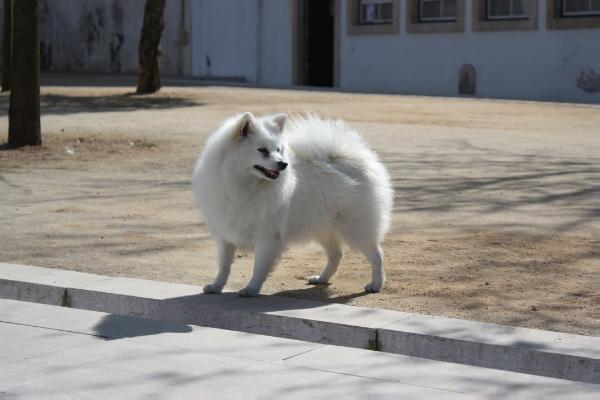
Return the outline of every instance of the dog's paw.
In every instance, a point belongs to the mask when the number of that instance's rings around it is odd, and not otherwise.
[[[253,297],[258,296],[259,292],[259,289],[251,288],[252,287],[247,287],[238,291],[238,295],[242,297]]]
[[[308,283],[311,284],[326,284],[330,282],[328,282],[320,279],[320,276],[316,275],[314,276],[312,276],[308,277]]]
[[[378,283],[371,282],[373,283],[366,284],[364,288],[366,292],[373,293],[379,293],[382,288],[383,284],[381,283],[376,284]]]
[[[216,284],[209,284],[205,286],[204,285],[203,292],[206,294],[220,294],[222,291],[222,286],[214,285]]]

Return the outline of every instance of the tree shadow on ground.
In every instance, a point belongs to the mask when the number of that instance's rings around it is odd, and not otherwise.
[[[12,150],[17,148],[19,147],[11,145],[7,142],[5,143],[1,143],[0,146],[0,151]],[[0,178],[1,181],[3,179],[1,178]]]
[[[145,96],[140,96],[133,93],[127,93],[123,94],[94,96],[71,96],[52,94],[40,95],[40,104],[42,116],[47,115],[63,115],[79,113],[116,112],[125,112],[139,110],[161,110],[175,108],[192,107],[201,106],[204,104],[182,97],[169,97],[157,95]],[[0,117],[8,115],[9,105],[9,96],[0,96]]]
[[[527,218],[535,214],[532,210],[548,217],[550,222],[553,218],[564,216],[564,223],[559,226],[560,232],[571,231],[593,221],[599,222],[600,212],[600,157],[594,157],[592,151],[585,156],[564,156],[556,154],[522,152],[518,147],[513,151],[477,146],[466,140],[449,140],[442,152],[439,143],[428,145],[403,153],[380,152],[383,162],[391,173],[394,190],[394,213],[430,213],[442,216],[457,212],[466,212],[474,224],[479,224],[477,219],[481,216],[508,214],[524,216],[523,226]],[[512,227],[519,228],[519,222]],[[497,227],[511,228],[506,225]]]

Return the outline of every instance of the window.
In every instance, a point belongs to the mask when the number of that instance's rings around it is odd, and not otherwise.
[[[359,24],[391,24],[393,21],[393,5],[391,1],[387,0],[359,0]]]
[[[455,33],[464,31],[465,4],[465,0],[406,0],[406,29],[408,33]]]
[[[350,35],[368,35],[395,34],[399,33],[399,18],[400,0],[347,0],[347,33]]]
[[[472,0],[473,9],[472,16],[472,27],[473,31],[509,31],[518,30],[522,31],[533,30],[537,30],[538,26],[538,0]]]
[[[457,18],[457,0],[420,0],[419,17],[419,21],[425,22],[444,21],[455,21]]]
[[[579,29],[600,28],[600,0],[547,0],[547,23],[546,25],[548,29]]]
[[[600,16],[600,0],[562,0],[562,16],[569,17],[592,16]]]
[[[506,19],[527,19],[528,15],[527,13],[528,7],[527,0],[487,0],[486,9],[486,17],[491,20]]]

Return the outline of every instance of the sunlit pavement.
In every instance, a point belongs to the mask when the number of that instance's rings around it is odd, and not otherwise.
[[[599,386],[554,379],[349,348],[236,332],[118,316],[103,313],[8,300],[0,301],[0,399],[65,398],[245,398],[362,398],[442,399],[485,398],[595,398]]]

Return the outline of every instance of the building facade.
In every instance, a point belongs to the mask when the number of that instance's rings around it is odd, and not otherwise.
[[[341,16],[346,31],[341,33],[339,77],[341,87],[356,90],[368,89],[398,91],[405,93],[449,96],[472,93],[480,97],[600,103],[600,3],[583,0],[402,0],[392,1],[391,23],[384,25],[360,25],[360,17],[353,13],[361,5],[370,1],[342,1],[347,10]]]
[[[193,1],[191,6],[192,72],[194,76],[221,76],[242,77],[249,82],[266,85],[312,85],[333,86],[344,90],[443,96],[472,96],[494,98],[600,103],[600,0],[285,0],[218,0]]]
[[[243,81],[258,85],[285,87],[295,85],[332,86],[343,90],[443,96],[457,96],[593,103],[600,103],[600,0],[167,0],[161,62],[164,74]],[[44,69],[104,72],[135,72],[137,68],[137,47],[143,12],[143,0],[44,0],[42,16],[42,57]]]

